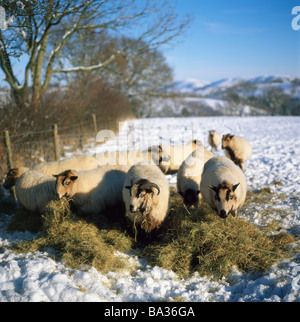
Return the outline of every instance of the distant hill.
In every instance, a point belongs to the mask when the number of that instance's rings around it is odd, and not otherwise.
[[[194,79],[189,79],[182,81],[177,81],[165,90],[175,95],[177,103],[166,100],[163,103],[164,107],[158,105],[157,110],[161,116],[163,110],[168,114],[172,112],[179,116],[184,115],[193,115],[197,116],[208,115],[300,115],[300,78],[288,76],[258,76],[254,77],[242,77],[226,78],[212,82],[201,81]]]
[[[296,97],[300,97],[300,78],[298,78],[287,76],[257,76],[248,78],[244,77],[226,78],[217,81],[211,82],[201,81],[194,79],[190,79],[182,81],[178,81],[173,84],[174,85],[167,89],[170,91],[178,92],[182,94],[188,93],[207,97],[219,95],[231,89],[239,90],[238,88],[242,89],[246,92],[249,92],[249,87],[255,89],[255,95],[260,95],[264,89],[277,88],[283,89],[285,93],[292,95]]]

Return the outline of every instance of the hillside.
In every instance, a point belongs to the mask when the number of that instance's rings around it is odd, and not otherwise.
[[[211,82],[201,81],[194,79],[189,79],[182,81],[178,81],[166,89],[167,92],[177,96],[171,100],[167,99],[157,104],[158,108],[154,109],[152,116],[191,116],[238,115],[242,116],[253,115],[300,115],[300,79],[288,76],[257,76],[255,77],[243,77],[227,78]]]

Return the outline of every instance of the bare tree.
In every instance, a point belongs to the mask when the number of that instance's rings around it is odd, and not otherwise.
[[[171,41],[181,35],[190,22],[188,17],[179,23],[174,7],[170,5],[168,0],[66,0],[15,0],[7,1],[0,0],[0,4],[6,11],[6,30],[0,31],[0,66],[16,100],[20,103],[29,103],[38,111],[41,100],[48,88],[53,75],[60,73],[69,73],[83,71],[92,71],[106,67],[121,55],[131,54],[137,49],[132,45],[143,44],[155,48]],[[62,66],[58,61],[66,44],[75,42],[80,33],[85,30],[91,30],[98,33],[105,31],[111,31],[119,34],[133,32],[137,35],[136,42],[121,50],[117,49],[103,61],[98,61],[91,65],[80,64],[76,67],[66,60]],[[11,57],[19,57],[25,54],[28,60],[24,70],[24,79],[22,83],[18,80],[11,61]],[[50,42],[50,38],[56,40]]]
[[[58,62],[58,66],[63,66],[66,58],[70,65],[77,65],[81,63],[88,66],[94,65],[98,61],[104,61],[118,50],[126,53],[126,55],[121,55],[103,69],[88,72],[66,73],[62,79],[70,84],[74,82],[81,84],[80,86],[85,87],[96,79],[101,79],[112,86],[128,98],[136,115],[140,117],[149,115],[151,107],[151,101],[157,97],[165,96],[166,92],[164,89],[173,83],[173,71],[167,63],[165,57],[157,48],[153,48],[143,41],[127,37],[110,36],[107,32],[99,34],[85,30],[81,35],[74,43],[67,44],[64,49]],[[72,77],[68,77],[71,73]]]

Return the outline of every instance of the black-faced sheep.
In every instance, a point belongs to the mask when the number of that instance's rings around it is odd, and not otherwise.
[[[188,158],[183,162],[178,171],[177,176],[177,190],[179,194],[183,197],[184,204],[190,207],[193,206],[197,207],[199,203],[200,197],[200,183],[204,165],[209,159],[213,157],[213,154],[202,146],[190,154]]]
[[[243,164],[251,157],[252,153],[252,148],[250,143],[245,138],[238,136],[236,136],[229,134],[225,135],[223,135],[222,142],[222,149],[225,149],[225,155],[230,159],[237,165],[242,169],[243,169]]]
[[[131,224],[135,227],[140,227],[143,232],[150,233],[159,228],[167,216],[169,210],[170,198],[169,184],[161,170],[157,166],[138,163],[130,168],[127,174],[123,190],[123,198],[125,205],[128,218]]]
[[[56,179],[56,190],[59,198],[66,196],[72,198],[72,204],[76,212],[80,215],[84,215],[88,214],[92,215],[96,215],[110,208],[118,207],[123,208],[122,190],[129,167],[125,166],[106,166],[93,170],[76,172],[75,170],[68,170],[64,171],[58,175],[55,175]]]
[[[209,145],[213,148],[211,149],[217,150],[219,145],[220,145],[221,141],[221,137],[219,133],[218,133],[214,130],[210,130],[209,133],[208,137],[208,141]]]
[[[205,164],[200,186],[200,190],[203,197],[204,201],[208,203],[212,209],[216,210],[221,218],[226,218],[231,212],[234,216],[237,214],[237,210],[241,208],[245,201],[247,189],[247,185],[245,176],[242,170],[229,159],[225,157],[214,157]]]
[[[3,186],[6,189],[10,189],[15,186],[17,179],[19,178],[25,173],[29,171],[30,171],[30,169],[26,167],[17,167],[19,168],[14,168],[10,169],[6,176]]]
[[[11,169],[7,175],[4,185],[5,189],[11,189],[15,184],[15,189],[18,202],[21,208],[31,212],[37,213],[41,213],[45,210],[48,203],[56,198],[56,188],[55,179],[47,174],[25,168],[14,168],[16,169]]]
[[[39,171],[47,174],[50,175],[58,174],[67,169],[73,169],[77,171],[85,171],[95,169],[99,167],[99,165],[97,161],[94,157],[90,156],[86,156],[84,155],[82,156],[76,156],[69,158],[63,160],[45,163],[40,164],[34,167],[33,170]]]

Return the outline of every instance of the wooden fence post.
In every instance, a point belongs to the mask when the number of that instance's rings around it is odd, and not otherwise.
[[[4,145],[5,151],[7,158],[7,164],[8,170],[12,169],[14,167],[13,162],[12,152],[10,138],[8,129],[3,132],[4,140]],[[14,186],[11,190],[11,195],[15,200],[17,199],[16,197],[15,188]]]
[[[4,132],[4,144],[5,150],[7,157],[7,165],[8,169],[14,168],[13,167],[13,162],[12,155],[11,144],[10,139],[9,132],[10,131],[6,130]]]
[[[59,160],[60,156],[59,141],[58,133],[58,129],[57,124],[54,124],[53,129],[54,148],[55,157],[55,161]]]
[[[92,115],[94,127],[95,137],[96,139],[98,131],[97,126],[97,122],[96,115],[93,113]]]

